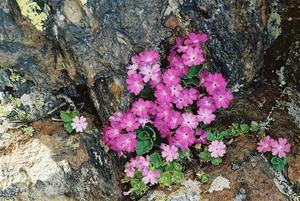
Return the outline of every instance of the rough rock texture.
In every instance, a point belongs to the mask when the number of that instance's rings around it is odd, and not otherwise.
[[[154,48],[163,52],[167,52],[167,45],[173,43],[176,36],[192,31],[209,33],[211,39],[207,45],[207,57],[210,61],[209,64],[218,70],[223,72],[233,85],[237,84],[250,83],[263,67],[264,51],[278,35],[280,30],[280,20],[275,20],[276,24],[270,22],[275,16],[280,17],[276,12],[283,10],[285,5],[275,1],[271,3],[263,1],[238,1],[233,0],[220,3],[215,3],[211,1],[175,0],[131,1],[106,0],[102,1],[91,0],[84,2],[72,0],[58,1],[38,1],[37,4],[32,0],[2,1],[0,9],[1,22],[0,27],[0,66],[7,68],[12,67],[28,79],[33,81],[37,86],[52,90],[82,84],[86,86],[102,121],[106,121],[108,114],[119,108],[125,108],[130,103],[128,94],[123,86],[124,78],[124,67],[133,54],[148,48]],[[25,6],[35,4],[41,10],[36,14],[35,10]],[[270,34],[270,30],[277,30],[278,34]],[[29,14],[24,16],[24,10],[30,10]],[[41,13],[47,16],[46,20],[40,17]],[[39,24],[43,25],[39,32]],[[23,5],[24,1],[28,3]]]
[[[191,31],[208,33],[210,37],[206,47],[207,64],[203,67],[223,72],[234,90],[238,90],[244,85],[256,90],[240,90],[241,94],[237,96],[230,110],[222,114],[221,122],[259,121],[268,128],[271,135],[287,137],[293,146],[293,153],[290,157],[290,165],[283,175],[275,175],[266,161],[260,156],[253,153],[256,141],[253,137],[237,139],[229,151],[229,156],[221,168],[205,168],[215,178],[221,174],[231,182],[231,188],[223,191],[211,194],[207,193],[209,186],[201,186],[196,182],[189,181],[179,190],[161,191],[163,198],[175,201],[207,199],[214,200],[271,200],[299,199],[300,185],[299,176],[300,96],[296,94],[300,86],[299,81],[299,2],[295,0],[279,1],[250,0],[238,1],[234,0],[222,1],[200,0],[153,0],[149,1],[117,0],[0,0],[0,196],[0,200],[123,200],[119,183],[120,162],[110,153],[106,153],[103,146],[99,144],[100,132],[97,128],[101,123],[90,123],[90,127],[87,132],[80,135],[67,135],[61,124],[49,119],[65,108],[82,109],[96,115],[102,123],[106,122],[109,114],[118,109],[125,109],[130,103],[131,98],[124,87],[124,68],[132,55],[145,49],[154,48],[164,54],[177,36],[186,34]],[[118,164],[117,168],[111,164]]]
[[[1,169],[0,180],[0,199],[15,200],[79,200],[119,200],[121,193],[120,189],[117,185],[118,171],[112,164],[112,160],[99,145],[99,131],[92,123],[94,117],[89,116],[89,129],[81,135],[70,135],[65,132],[62,123],[48,120],[34,122],[33,126],[35,133],[33,137],[26,136],[19,130],[15,130],[11,131],[10,135],[1,136],[1,141],[5,141],[5,147],[0,153],[0,165]]]

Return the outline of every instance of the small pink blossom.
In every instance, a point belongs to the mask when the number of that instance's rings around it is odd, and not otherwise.
[[[196,139],[195,138],[193,129],[192,129],[188,127],[181,127],[177,129],[175,135],[173,139],[173,144],[178,147],[185,151],[186,150],[187,150],[189,146],[190,146],[194,143]]]
[[[225,150],[226,148],[225,144],[221,141],[215,140],[217,141],[213,141],[209,146],[209,147],[208,151],[212,154],[210,155],[215,158],[222,157],[223,157],[226,152]]]
[[[181,92],[183,91],[183,89],[181,85],[179,84],[175,85],[173,85],[169,87],[171,92],[172,97],[179,97]]]
[[[120,124],[121,128],[126,129],[126,131],[132,131],[136,130],[140,126],[138,122],[137,123],[137,118],[135,117],[133,113],[129,112],[127,112],[122,118]]]
[[[185,65],[190,66],[194,65],[198,65],[204,62],[204,58],[203,53],[201,49],[197,47],[188,47],[187,49],[182,56],[183,61]]]
[[[136,54],[135,56],[134,56],[131,58],[132,64],[131,64],[127,66],[126,67],[127,71],[127,75],[129,75],[136,74],[139,67],[139,61],[140,63],[139,58]]]
[[[222,108],[220,107],[227,109],[229,105],[232,100],[233,100],[233,96],[231,92],[229,91],[223,90],[219,90],[215,92],[212,97],[213,97],[214,102],[217,108]]]
[[[83,129],[84,131],[87,127],[88,123],[86,122],[86,118],[82,116],[78,117],[77,115],[72,121],[71,125],[74,130],[75,128],[76,132],[83,132]]]
[[[111,149],[119,153],[119,155],[122,155],[124,151],[129,153],[135,151],[135,150],[137,143],[136,138],[136,134],[134,133],[127,133],[129,134],[124,134],[120,135],[117,137],[111,140]]]
[[[148,64],[152,65],[158,62],[158,60],[160,56],[157,51],[151,50],[147,51],[145,51],[140,54],[139,57],[140,63],[144,65],[148,65]]]
[[[157,113],[156,117],[159,119],[167,120],[167,119],[171,113],[172,112],[171,105],[166,103],[167,104],[159,104],[156,108],[157,112],[155,113]]]
[[[168,55],[168,61],[170,62],[169,66],[171,67],[169,68],[174,68],[179,71],[180,75],[179,73],[180,76],[187,73],[188,69],[188,68],[183,62],[182,58],[175,53]]]
[[[205,87],[207,91],[210,95],[212,95],[217,91],[222,91],[226,89],[227,83],[224,78],[222,74],[218,73],[214,73],[216,74],[208,74],[206,78],[205,79],[205,83],[203,84]]]
[[[198,75],[198,76],[200,80],[199,86],[200,84],[200,86],[204,85],[204,82],[205,84],[208,77],[210,74],[208,71],[204,71],[202,72]]]
[[[160,66],[159,64],[156,64],[152,65],[144,65],[141,67],[140,68],[140,74],[144,75],[143,76],[143,80],[145,83],[151,80],[155,81],[156,83],[160,81],[160,77],[161,75],[160,70]]]
[[[133,103],[131,111],[132,111],[132,113],[138,116],[146,116],[148,113],[148,109],[150,109],[151,105],[150,106],[149,101],[144,101],[143,99],[139,98],[138,100]]]
[[[157,183],[157,180],[160,176],[160,172],[156,170],[152,170],[154,171],[149,171],[145,174],[143,174],[142,182],[145,184],[149,184],[149,182],[152,186],[153,185]]]
[[[203,108],[211,110],[213,113],[216,109],[216,106],[215,105],[212,97],[208,96],[205,96],[201,98],[197,101],[197,107],[199,108]]]
[[[132,74],[126,79],[127,87],[129,91],[130,92],[136,95],[138,95],[144,87],[144,84],[142,80],[142,76],[138,74]]]
[[[166,72],[165,71],[162,75],[162,78],[166,86],[170,86],[179,84],[180,78],[180,72],[177,70],[173,68],[168,69]]]
[[[111,125],[118,125],[120,122],[123,115],[121,112],[116,112],[109,117],[109,122],[110,120]]]
[[[156,97],[158,102],[163,103],[168,103],[172,101],[172,97],[170,88],[169,88],[162,84],[158,84],[156,87],[156,89],[154,93],[155,98]]]
[[[160,148],[162,149],[162,156],[167,159],[166,160],[167,162],[171,162],[179,157],[178,150],[178,148],[176,146],[172,145],[161,144]]]
[[[271,151],[272,149],[271,145],[274,141],[275,140],[270,137],[270,136],[266,136],[258,142],[258,144],[257,151],[261,153],[263,153]]]
[[[283,138],[279,138],[278,140],[272,142],[271,145],[272,149],[271,152],[272,150],[272,155],[277,155],[281,158],[287,156],[285,155],[291,151],[291,144],[288,143],[287,139]]]
[[[175,129],[180,125],[182,124],[183,120],[182,116],[180,112],[172,111],[171,111],[167,117],[166,121],[168,122],[168,125],[170,129]]]
[[[207,137],[209,133],[208,131],[202,130],[198,128],[197,127],[195,135],[198,137],[197,139],[199,143],[203,144],[207,144]]]
[[[188,40],[187,38],[184,42],[185,45],[198,44],[201,42],[206,42],[208,40],[208,36],[207,34],[203,34],[189,33],[188,36]]]
[[[160,133],[162,138],[166,138],[167,136],[171,135],[171,132],[168,125],[164,120],[157,118],[156,118],[154,122],[154,126],[159,130],[159,134]]]
[[[183,113],[182,115],[183,121],[182,126],[185,126],[193,129],[197,127],[199,123],[196,115],[194,115],[190,113]]]
[[[202,122],[207,125],[214,121],[216,117],[213,113],[212,110],[204,108],[200,108],[198,111],[198,119],[201,123]]]
[[[178,97],[173,97],[173,103],[175,103],[175,104],[178,109],[182,109],[190,104],[190,102],[193,102],[190,98],[188,93],[186,91],[182,91]]]

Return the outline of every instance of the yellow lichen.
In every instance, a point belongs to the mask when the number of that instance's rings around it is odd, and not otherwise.
[[[82,6],[86,4],[87,2],[87,0],[80,0]]]
[[[30,0],[16,0],[18,5],[19,5],[21,12],[22,15],[29,18],[30,21],[38,30],[43,31],[45,27],[44,28],[44,23],[47,19],[48,15],[47,13],[43,11],[37,3]]]

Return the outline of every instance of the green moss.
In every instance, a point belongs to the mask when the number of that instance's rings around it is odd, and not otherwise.
[[[16,0],[20,8],[22,15],[29,18],[31,23],[39,30],[42,31],[45,29],[44,24],[48,17],[48,13],[44,12],[37,3],[32,1],[33,0]]]

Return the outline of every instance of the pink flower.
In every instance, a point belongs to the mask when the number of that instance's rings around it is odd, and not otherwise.
[[[184,126],[194,129],[195,127],[196,129],[199,123],[196,115],[194,115],[190,113],[183,113],[182,115],[183,121],[182,125],[184,128]]]
[[[190,88],[189,90],[188,88],[188,95],[191,101],[191,105],[193,102],[193,101],[197,100],[199,95],[199,94],[198,90],[194,88]]]
[[[160,119],[167,120],[167,119],[171,113],[172,112],[171,107],[171,105],[169,104],[159,104],[156,108],[157,112],[155,113],[157,113],[156,117]]]
[[[229,105],[233,98],[233,96],[231,92],[229,91],[223,90],[219,90],[221,91],[216,91],[213,95],[213,97],[212,95],[214,101],[217,108],[221,108],[222,107],[226,109]]]
[[[141,67],[140,68],[140,74],[144,75],[143,76],[143,80],[145,83],[151,80],[155,81],[156,82],[160,81],[160,77],[161,75],[160,70],[160,66],[159,64],[156,64],[152,65],[144,65]]]
[[[265,136],[264,138],[259,141],[257,149],[258,152],[263,153],[271,151],[272,149],[271,145],[274,141],[274,139],[273,139],[269,136]]]
[[[164,120],[157,118],[156,118],[154,122],[154,126],[159,130],[159,134],[160,133],[162,138],[164,138],[170,135],[171,135],[171,131],[169,129],[168,125]]]
[[[132,114],[134,113],[129,112],[125,114],[122,118],[120,124],[121,128],[126,129],[126,131],[133,131],[140,127],[139,122],[138,124],[136,117]]]
[[[209,133],[208,131],[202,130],[197,128],[196,131],[195,135],[200,138],[197,139],[199,143],[203,144],[207,144],[207,137]]]
[[[138,100],[133,103],[131,111],[132,111],[132,113],[138,116],[146,116],[148,113],[148,109],[150,109],[151,105],[150,106],[149,101],[144,101],[143,99],[139,98]]]
[[[203,34],[189,33],[188,36],[188,40],[187,38],[184,42],[185,45],[198,44],[201,42],[206,42],[208,40],[208,36],[207,34]]]
[[[166,86],[170,86],[179,84],[180,78],[180,73],[179,71],[174,69],[175,68],[171,68],[169,69],[165,72],[162,74],[162,78]]]
[[[279,138],[277,141],[273,141],[271,144],[272,149],[271,152],[272,150],[272,155],[277,155],[281,158],[287,156],[285,155],[291,151],[291,144],[288,143],[287,139],[283,138]]]
[[[120,134],[121,136],[122,129],[118,126],[114,126],[112,127],[107,127],[104,131],[105,135],[107,135],[107,136],[110,140],[115,138],[119,136]]]
[[[113,139],[112,138],[111,145],[111,149],[119,153],[120,155],[124,153],[122,152],[127,152],[129,153],[135,151],[135,150],[137,143],[136,138],[136,134],[132,133],[127,133],[129,134],[124,134],[120,135],[117,137]]]
[[[163,103],[168,103],[172,101],[172,98],[170,88],[167,87],[162,84],[158,84],[156,87],[156,91],[155,89],[154,95],[157,99],[158,102]]]
[[[151,50],[147,51],[145,51],[139,55],[140,63],[144,65],[146,64],[146,65],[150,64],[154,65],[153,64],[157,63],[160,56],[157,51]]]
[[[178,150],[178,148],[176,146],[172,145],[161,144],[160,148],[162,149],[162,156],[167,159],[166,160],[167,162],[171,162],[179,157]]]
[[[86,129],[88,124],[87,125],[86,118],[82,116],[79,117],[77,115],[72,121],[71,125],[74,130],[75,128],[76,132],[84,132],[82,131]]]
[[[180,112],[172,111],[171,111],[167,117],[166,121],[168,122],[168,125],[170,129],[175,129],[180,125],[182,124],[183,120],[183,119]]]
[[[121,112],[116,112],[109,117],[109,122],[110,120],[111,125],[118,125],[120,122],[123,115]]]
[[[190,104],[191,100],[188,93],[185,92],[187,91],[182,91],[178,97],[173,97],[173,103],[175,103],[177,108],[180,109],[182,109]]]
[[[180,75],[180,76],[187,73],[188,69],[188,68],[183,62],[182,58],[175,53],[174,54],[170,54],[168,57],[168,61],[170,62],[169,66],[172,68],[174,68],[179,71]]]
[[[179,97],[180,94],[183,90],[182,86],[179,84],[175,85],[173,85],[168,88],[170,88],[172,97]]]
[[[202,122],[207,125],[214,121],[216,117],[211,110],[204,108],[200,108],[198,111],[198,119],[201,123]]]
[[[150,118],[149,116],[141,116],[143,117],[138,117],[138,121],[141,126],[142,126],[143,129],[147,123],[151,123],[152,125],[153,122]]]
[[[204,58],[203,53],[201,49],[197,47],[188,47],[188,48],[182,56],[183,61],[185,65],[190,66],[194,65],[198,65],[204,62]]]
[[[225,152],[226,147],[224,143],[221,141],[215,140],[217,141],[213,141],[209,146],[209,147],[208,151],[212,154],[210,155],[215,158],[222,157],[223,157],[226,151]]]
[[[216,106],[215,105],[212,97],[208,96],[205,96],[201,98],[197,101],[197,107],[199,108],[203,108],[211,110],[213,113],[216,109]]]
[[[199,77],[200,81],[199,85],[201,86],[204,85],[204,82],[205,84],[208,77],[210,74],[208,71],[204,71],[200,73],[198,77]]]
[[[129,91],[130,92],[136,95],[138,95],[140,92],[144,87],[144,83],[142,81],[142,76],[138,74],[132,74],[126,79],[127,87]]]
[[[149,156],[146,157],[146,158],[142,156],[136,156],[135,161],[136,161],[136,165],[137,169],[141,171],[143,175],[144,174],[147,173],[149,166]]]
[[[153,185],[157,183],[157,178],[161,177],[160,176],[160,172],[155,170],[151,171],[148,171],[147,174],[143,174],[144,178],[143,176],[142,181],[145,184],[151,183],[149,184]]]
[[[134,56],[131,58],[132,64],[131,64],[127,66],[126,67],[127,71],[127,75],[129,75],[136,74],[139,67],[139,61],[140,63],[139,58],[136,54],[135,56]]]
[[[126,167],[124,171],[127,174],[125,175],[132,178],[133,176],[134,178],[135,170],[136,169],[137,169],[143,173],[141,174],[147,174],[149,166],[149,156],[146,157],[146,158],[142,156],[138,156],[136,157],[131,159],[126,165]]]
[[[195,141],[194,131],[191,128],[187,127],[179,127],[181,128],[177,129],[173,140],[173,144],[178,147],[182,149],[183,150],[187,150],[189,146],[191,146]]]
[[[217,90],[221,91],[226,89],[227,83],[224,78],[222,74],[218,73],[214,74],[210,74],[206,77],[204,85],[207,91],[210,95],[213,95]]]

